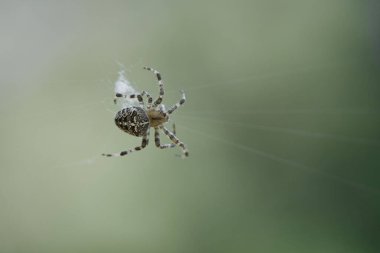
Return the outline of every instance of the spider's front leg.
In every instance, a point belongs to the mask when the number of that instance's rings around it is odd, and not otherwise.
[[[143,137],[142,142],[140,146],[135,147],[135,148],[120,152],[121,153],[107,154],[102,154],[103,156],[110,157],[124,156],[135,151],[139,151],[146,147],[149,143],[149,128],[147,132]]]
[[[167,111],[169,115],[170,114],[173,113],[176,109],[184,104],[186,100],[186,98],[185,94],[183,90],[181,90],[182,98],[174,105]]]
[[[149,93],[145,91],[144,90],[141,94],[141,96],[145,96],[143,95],[147,96],[148,100],[147,109],[150,109],[151,108],[153,99]]]
[[[153,106],[154,108],[158,106],[162,102],[164,94],[164,86],[161,75],[158,71],[153,69],[149,67],[143,67],[143,68],[152,72],[155,74],[158,81],[159,87],[159,94],[158,98],[154,101]]]
[[[120,93],[116,93],[113,101],[114,101],[115,105],[116,103],[118,98],[132,99],[137,98],[138,102],[141,104],[143,104],[143,100],[142,96],[146,94],[138,94],[124,95]]]

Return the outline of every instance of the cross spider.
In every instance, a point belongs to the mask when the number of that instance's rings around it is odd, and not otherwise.
[[[145,67],[143,68],[154,73],[158,81],[159,89],[159,96],[153,103],[153,98],[145,90],[140,94],[125,95],[118,93],[115,94],[114,103],[116,103],[117,98],[121,98],[132,99],[136,97],[141,106],[129,106],[117,112],[115,118],[115,124],[123,131],[134,136],[142,137],[142,142],[140,146],[119,153],[109,154],[101,154],[108,157],[120,156],[124,156],[132,152],[141,150],[147,146],[149,142],[150,127],[154,128],[155,134],[155,145],[161,149],[172,148],[178,146],[182,149],[182,157],[187,157],[189,153],[184,143],[179,140],[176,136],[175,126],[173,123],[173,132],[169,131],[164,125],[169,119],[169,115],[173,113],[177,108],[184,104],[185,100],[186,100],[185,93],[181,90],[182,98],[167,111],[162,103],[164,93],[164,85],[161,76],[159,72],[149,67]],[[162,130],[165,135],[173,142],[169,144],[161,144],[160,139],[159,130]],[[144,104],[143,96],[147,97],[148,101],[147,105]]]

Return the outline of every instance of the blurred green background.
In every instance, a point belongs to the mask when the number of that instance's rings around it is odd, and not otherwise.
[[[246,1],[2,1],[0,5],[0,98],[1,112],[0,139],[0,252],[319,252],[380,252],[380,149],[379,4],[375,1],[332,0]],[[158,69],[164,78],[166,91],[164,103],[171,106],[180,98],[179,89],[185,89],[188,100],[172,117],[177,126],[177,136],[189,146],[189,159],[177,159],[178,149],[158,150],[152,140],[145,150],[120,158],[103,158],[100,153],[117,152],[139,145],[140,140],[121,132],[113,123],[114,114],[120,107],[113,105],[113,86],[123,65],[135,88],[158,95],[158,88],[153,75],[141,68],[146,65]]]

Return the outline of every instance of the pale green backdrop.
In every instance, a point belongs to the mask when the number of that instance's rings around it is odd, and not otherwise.
[[[380,149],[379,4],[375,1],[331,0],[245,1],[8,1],[0,0],[0,252],[164,252],[324,252],[380,252]],[[138,90],[146,90],[156,96],[159,90],[153,75],[141,68],[146,65],[159,69],[164,79],[166,92],[164,103],[168,106],[179,100],[181,88],[187,92],[187,102],[171,117],[177,126],[178,137],[188,145],[191,155],[187,160],[176,157],[180,150],[158,150],[152,141],[145,150],[120,158],[103,158],[100,153],[117,152],[139,145],[140,140],[121,132],[113,123],[114,114],[120,107],[113,105],[113,85],[121,69],[125,69],[127,77]]]

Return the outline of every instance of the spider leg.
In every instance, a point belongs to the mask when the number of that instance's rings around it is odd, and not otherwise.
[[[144,96],[145,95],[148,99],[147,109],[150,109],[151,108],[153,99],[149,93],[145,91],[142,91],[141,96]]]
[[[175,136],[176,134],[176,127],[174,123],[173,122],[172,129],[173,129],[172,132]]]
[[[172,143],[168,144],[162,144],[160,143],[160,139],[159,128],[157,127],[155,127],[155,141],[156,147],[157,147],[161,149],[171,148],[176,147],[176,144]],[[175,126],[173,123],[173,133],[175,136]]]
[[[121,153],[107,154],[102,154],[103,156],[110,157],[124,156],[135,151],[139,151],[146,147],[148,145],[149,141],[149,129],[146,134],[143,136],[141,145],[136,147],[135,148],[120,152]]]
[[[162,80],[161,75],[158,71],[153,69],[149,67],[145,67],[143,68],[152,72],[156,75],[158,81],[159,87],[159,97],[154,101],[153,106],[154,107],[155,107],[161,103],[163,99],[164,93],[164,89],[163,85],[164,85]]]
[[[173,113],[176,109],[184,104],[186,100],[186,98],[185,94],[183,90],[181,90],[182,98],[178,101],[180,102],[178,102],[170,108],[167,112],[169,114]]]
[[[178,137],[176,137],[174,133],[170,132],[168,129],[163,126],[160,126],[160,127],[163,131],[165,135],[167,135],[172,142],[176,145],[180,147],[182,150],[182,157],[188,157],[189,155],[188,149],[186,148],[185,144],[178,139]]]
[[[116,105],[117,99],[117,98],[121,98],[132,99],[137,98],[138,102],[142,105],[144,105],[142,96],[145,95],[144,92],[142,94],[138,94],[124,95],[120,93],[116,93],[114,98],[114,102]],[[149,100],[149,97],[148,98]]]

